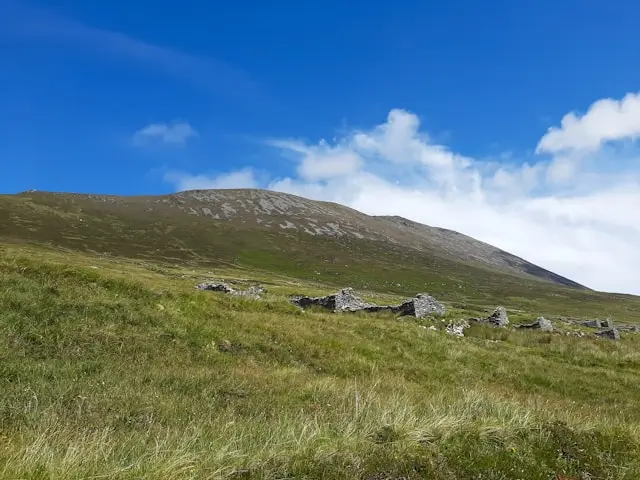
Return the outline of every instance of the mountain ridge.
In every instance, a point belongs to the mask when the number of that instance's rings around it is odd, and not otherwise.
[[[491,245],[455,231],[426,225],[398,216],[373,216],[334,202],[317,201],[291,194],[259,189],[222,189],[218,190],[190,190],[164,195],[143,195],[127,196],[56,192],[28,191],[12,195],[2,195],[4,199],[21,199],[24,207],[31,205],[48,208],[48,215],[90,215],[91,219],[109,218],[116,224],[138,217],[163,221],[180,218],[182,230],[189,229],[184,223],[189,218],[196,223],[206,220],[218,226],[231,224],[241,229],[283,234],[303,234],[316,240],[331,239],[344,243],[362,242],[366,241],[387,244],[390,249],[419,252],[432,258],[447,260],[510,273],[577,289],[588,289],[584,286]],[[22,233],[25,238],[38,237],[28,230]],[[4,207],[10,217],[12,208]],[[2,230],[11,230],[9,224]]]

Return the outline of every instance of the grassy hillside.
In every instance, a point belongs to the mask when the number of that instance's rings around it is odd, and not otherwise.
[[[330,266],[319,276],[299,274],[294,265],[284,262],[280,273],[272,273],[274,258],[245,257],[246,265],[198,265],[167,258],[162,262],[73,252],[5,243],[0,253],[0,478],[63,479],[307,478],[552,479],[557,473],[573,479],[640,479],[640,335],[624,334],[621,342],[530,332],[511,332],[474,327],[465,339],[424,328],[420,321],[400,321],[385,315],[344,315],[299,311],[287,302],[288,293],[324,293],[344,284],[346,272],[332,278]],[[638,300],[556,288],[555,292],[540,282],[527,293],[503,284],[503,302],[516,322],[527,320],[545,310],[586,317],[613,309],[627,321],[638,321]],[[390,300],[418,286],[419,271],[412,281],[394,271],[376,272],[375,266],[356,273],[368,282],[367,298]],[[194,290],[195,282],[207,277],[259,281],[270,289],[263,302]],[[492,308],[499,289],[468,294],[470,308],[456,288],[441,294],[453,319]],[[403,286],[392,287],[396,273]]]
[[[187,214],[178,208],[175,197],[100,197],[85,195],[31,193],[19,196],[0,196],[0,242],[36,243],[106,256],[122,256],[169,266],[179,265],[195,268],[231,268],[274,275],[286,275],[304,282],[336,286],[347,286],[394,295],[411,295],[423,291],[443,297],[467,310],[481,309],[488,305],[504,304],[512,308],[552,316],[562,315],[600,317],[613,316],[621,319],[640,320],[640,298],[630,296],[603,294],[559,285],[535,277],[472,261],[448,252],[442,240],[426,249],[419,250],[381,239],[346,236],[315,236],[291,229],[266,229],[254,222],[261,219],[252,216],[240,216],[229,221]],[[353,225],[364,214],[336,207]],[[314,208],[329,208],[317,202],[305,200]],[[268,218],[276,223],[287,220],[276,215]]]

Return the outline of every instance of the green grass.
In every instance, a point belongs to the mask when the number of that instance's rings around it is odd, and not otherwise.
[[[287,294],[299,292],[321,293],[335,289],[334,285],[256,270],[224,267],[214,270],[98,256],[6,244],[0,256],[0,478],[16,479],[155,478],[319,478],[552,479],[557,472],[577,479],[640,479],[640,336],[624,335],[621,342],[531,332],[501,331],[475,326],[464,339],[427,330],[416,320],[399,321],[389,315],[343,315],[300,311],[288,303]],[[206,277],[269,282],[269,293],[262,302],[194,290],[195,282]],[[452,319],[489,309],[494,305],[478,303],[469,310],[444,296]],[[523,320],[536,316],[544,299],[514,316]],[[567,306],[571,313],[591,317],[592,304]],[[369,298],[397,300],[392,291],[365,291]],[[559,301],[554,312],[566,315]]]
[[[565,287],[531,277],[468,263],[452,257],[440,250],[420,251],[387,242],[342,237],[314,236],[290,230],[268,230],[255,224],[255,218],[235,218],[232,222],[188,215],[172,206],[176,199],[166,198],[128,197],[98,198],[85,195],[36,193],[18,196],[0,195],[0,241],[7,243],[44,245],[106,257],[126,257],[173,272],[181,270],[187,273],[204,269],[228,270],[277,283],[274,279],[285,279],[326,291],[345,286],[389,296],[410,296],[418,292],[427,292],[443,298],[466,311],[478,311],[504,304],[516,311],[553,317],[559,315],[601,318],[612,316],[619,319],[640,322],[640,297],[602,293]]]

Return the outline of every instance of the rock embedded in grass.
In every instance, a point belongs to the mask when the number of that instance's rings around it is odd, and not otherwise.
[[[251,286],[245,290],[236,289],[223,282],[206,282],[196,285],[196,288],[201,290],[223,292],[231,295],[240,296],[256,299],[260,299],[262,294],[266,292],[265,288],[261,286]]]
[[[222,292],[232,294],[237,291],[225,283],[208,282],[204,282],[195,286],[196,288],[201,290]]]

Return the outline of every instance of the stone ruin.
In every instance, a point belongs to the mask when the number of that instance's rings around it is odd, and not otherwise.
[[[619,330],[615,328],[610,328],[612,329],[603,330],[595,333],[596,336],[600,338],[605,338],[617,341],[621,340],[620,339],[620,334]]]
[[[509,323],[508,315],[505,308],[499,305],[495,310],[490,316],[483,318],[472,318],[468,321],[487,324],[498,328],[502,328],[506,327]]]
[[[431,316],[440,317],[445,315],[445,307],[433,297],[424,293],[419,293],[414,297],[399,304],[391,305],[379,305],[367,302],[356,294],[352,288],[344,288],[336,293],[319,297],[312,297],[301,295],[295,295],[290,298],[291,303],[304,309],[311,306],[318,306],[333,312],[389,312],[401,316],[412,316],[418,318],[423,318]],[[567,319],[562,318],[565,323],[598,329],[595,333],[595,337],[619,341],[621,331],[640,332],[640,325],[614,325],[612,318],[591,320]],[[489,325],[498,328],[506,328],[510,322],[505,308],[500,306],[496,308],[492,314],[483,318],[472,318],[455,322],[450,322],[445,328],[446,333],[460,337],[464,336],[464,330],[470,327],[470,322],[474,322]],[[231,295],[253,299],[259,299],[267,290],[261,286],[251,286],[244,290],[235,288],[224,282],[204,282],[195,286],[201,290],[222,292]],[[527,324],[515,325],[516,329],[535,330],[546,332],[552,332],[557,331],[551,321],[541,316],[531,323]],[[573,334],[579,336],[585,336],[584,332],[572,332],[566,331],[566,335]]]
[[[610,329],[614,327],[612,318],[606,318],[608,319],[601,320],[599,319],[582,321],[580,324],[585,327],[601,329],[602,328],[606,328]]]
[[[372,313],[387,311],[404,316],[413,316],[417,318],[423,318],[429,316],[443,316],[445,313],[445,307],[431,296],[424,294],[418,294],[413,298],[396,305],[379,305],[367,302],[357,295],[352,288],[343,288],[339,292],[325,296],[319,297],[312,297],[300,295],[292,296],[290,301],[294,304],[302,308],[306,308],[310,306],[319,306],[334,312],[352,312],[363,311]]]
[[[551,321],[548,320],[541,316],[536,319],[533,323],[520,325],[516,328],[525,329],[536,329],[545,332],[550,332],[554,331],[554,327]]]

